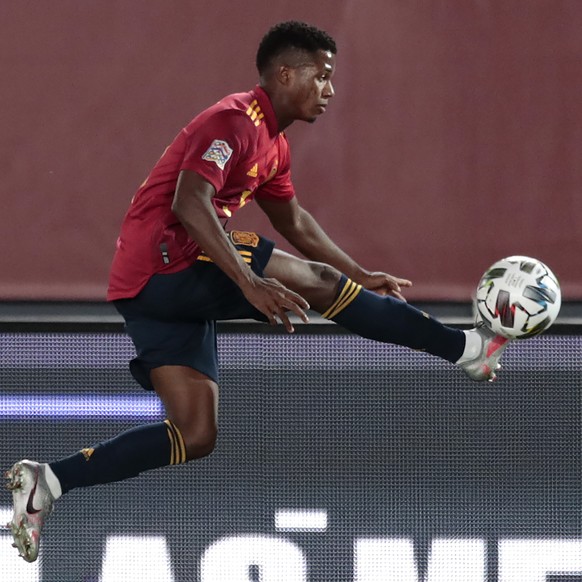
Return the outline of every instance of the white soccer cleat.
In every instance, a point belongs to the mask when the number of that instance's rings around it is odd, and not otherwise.
[[[54,500],[46,481],[44,465],[28,460],[23,460],[16,463],[4,474],[8,480],[6,488],[12,491],[14,511],[13,520],[6,526],[11,530],[14,540],[13,547],[17,548],[21,557],[28,562],[34,562],[38,556],[41,531],[45,521],[52,511]]]
[[[466,362],[457,365],[472,379],[476,381],[487,381],[492,382],[496,380],[496,373],[501,367],[499,360],[505,348],[510,341],[506,338],[496,334],[488,328],[485,324],[481,322],[471,331],[478,333],[482,340],[481,350],[477,357]]]

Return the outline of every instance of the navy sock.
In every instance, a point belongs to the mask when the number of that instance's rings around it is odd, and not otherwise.
[[[446,326],[423,312],[402,301],[389,296],[382,296],[364,289],[342,274],[337,298],[326,312],[321,316],[332,320],[348,330],[369,339],[406,346],[418,350],[425,351],[454,363],[462,356],[465,345],[465,335],[462,331]]]
[[[122,433],[110,440],[82,450],[68,457],[49,464],[51,468],[59,480],[63,493],[75,488],[118,481],[136,476],[142,472],[163,466],[182,463],[186,461],[185,447],[181,434],[174,424],[167,420],[166,421],[149,425],[140,426]]]

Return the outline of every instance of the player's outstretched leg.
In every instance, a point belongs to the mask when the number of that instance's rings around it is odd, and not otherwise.
[[[47,482],[45,471],[47,466],[28,460],[22,460],[14,465],[5,475],[8,480],[6,487],[12,491],[14,510],[12,521],[8,524],[14,539],[13,547],[17,548],[21,557],[28,562],[34,562],[38,556],[40,535],[45,521],[52,511],[55,498]]]
[[[382,296],[364,289],[343,275],[340,279],[339,292],[330,307],[322,313],[323,317],[334,321],[347,329],[367,338],[401,345],[428,352],[458,365],[471,378],[476,381],[495,380],[496,376],[495,372],[500,368],[499,360],[508,342],[506,338],[496,335],[483,325],[479,325],[467,332],[446,326],[423,312],[404,302],[389,296]]]
[[[265,271],[266,276],[273,277],[304,297],[314,309],[320,312],[324,318],[330,319],[350,331],[368,339],[401,345],[433,354],[459,366],[472,379],[478,381],[495,379],[495,371],[499,369],[499,359],[507,343],[506,339],[492,334],[486,327],[478,326],[471,330],[464,331],[449,327],[407,303],[389,296],[382,296],[367,290],[330,266],[301,259],[275,249]]]

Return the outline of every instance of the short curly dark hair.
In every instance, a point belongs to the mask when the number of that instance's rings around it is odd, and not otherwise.
[[[266,70],[273,59],[289,48],[293,48],[313,53],[322,50],[329,51],[336,55],[337,50],[335,41],[328,33],[304,22],[294,21],[286,21],[273,26],[266,34],[261,41],[256,56],[256,66],[260,75]]]

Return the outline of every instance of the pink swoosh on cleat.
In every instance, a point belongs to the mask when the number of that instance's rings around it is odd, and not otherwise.
[[[499,349],[505,345],[509,340],[501,336],[497,336],[492,340],[487,348],[486,356],[489,357],[495,353]]]

